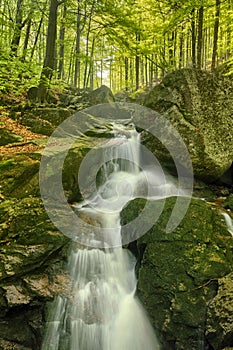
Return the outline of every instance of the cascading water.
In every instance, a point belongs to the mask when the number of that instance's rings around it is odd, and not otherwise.
[[[87,247],[81,247],[74,243],[71,252],[68,265],[71,283],[71,291],[68,296],[59,296],[54,302],[47,324],[47,328],[41,350],[131,350],[155,350],[160,348],[152,328],[142,307],[135,296],[136,287],[137,283],[134,270],[135,264],[135,259],[129,251],[121,247],[122,236],[121,238],[120,213],[123,207],[133,198],[143,196],[143,182],[145,178],[140,169],[140,135],[133,129],[129,129],[118,125],[116,139],[108,141],[113,145],[108,145],[106,152],[111,153],[107,158],[111,160],[103,164],[101,177],[104,181],[99,187],[97,193],[91,196],[89,200],[75,207],[79,215],[88,217],[98,226],[102,227],[107,232],[100,243],[95,236],[94,228],[91,235],[87,236]],[[177,188],[173,183],[165,184],[161,193],[161,181],[152,176],[148,169],[147,182],[152,178],[154,183],[150,184],[153,188],[152,197],[167,197],[167,190],[172,195],[177,195]]]

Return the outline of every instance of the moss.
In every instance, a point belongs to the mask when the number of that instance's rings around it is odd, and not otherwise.
[[[199,199],[192,199],[185,216],[179,226],[172,232],[166,234],[166,226],[175,202],[176,198],[167,198],[163,211],[159,218],[152,228],[142,237],[137,242],[138,250],[144,252],[138,272],[138,293],[160,335],[163,345],[162,349],[170,349],[170,343],[176,344],[177,349],[185,349],[185,344],[192,344],[192,350],[204,348],[206,341],[205,330],[206,316],[209,303],[216,294],[218,280],[233,270],[233,258],[232,254],[233,240],[226,227],[224,219],[217,208]],[[122,211],[122,223],[129,222],[139,215],[147,202],[143,199],[135,199]],[[154,214],[149,212],[145,219],[150,221]]]

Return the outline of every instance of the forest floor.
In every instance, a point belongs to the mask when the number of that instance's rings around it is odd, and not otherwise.
[[[0,128],[4,128],[22,137],[23,141],[10,144],[9,144],[5,146],[0,146],[0,153],[3,154],[13,153],[20,152],[34,152],[43,149],[43,146],[39,146],[34,143],[34,140],[41,139],[46,139],[49,137],[44,135],[34,133],[28,129],[28,127],[22,125],[16,120],[14,120],[8,116],[6,110],[1,110],[0,108]]]

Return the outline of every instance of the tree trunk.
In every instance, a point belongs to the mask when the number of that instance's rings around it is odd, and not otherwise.
[[[192,39],[192,65],[194,69],[196,66],[196,34],[195,17],[195,10],[194,8],[191,12],[191,31],[192,35],[191,33]]]
[[[39,87],[38,90],[38,99],[42,102],[46,100],[46,98],[48,87],[49,82],[52,78],[53,74],[53,71],[55,67],[55,46],[56,42],[57,22],[57,13],[58,7],[61,2],[60,3],[56,0],[50,0],[49,18],[47,32],[46,46],[46,50],[44,62],[41,74]]]
[[[197,51],[197,68],[200,69],[202,68],[202,55],[203,31],[203,18],[204,10],[203,6],[199,8],[198,15],[198,34]]]
[[[80,77],[80,64],[81,40],[81,34],[82,30],[81,23],[81,16],[80,1],[78,0],[78,10],[77,17],[76,36],[75,55],[75,60],[74,75],[74,79],[73,83],[74,87],[78,87],[80,89],[81,86],[80,85],[81,80]]]
[[[214,32],[213,45],[212,58],[211,71],[213,72],[216,66],[217,51],[218,37],[219,25],[220,7],[220,0],[216,0],[216,11],[215,15]]]
[[[65,4],[64,6],[63,15],[61,28],[60,29],[59,42],[60,40],[59,52],[59,56],[58,73],[58,79],[63,79],[64,77],[64,59],[65,47],[64,43],[65,35],[65,21],[67,12],[67,8]]]
[[[181,69],[182,68],[184,64],[183,63],[183,53],[184,39],[183,30],[184,28],[182,24],[181,31],[181,32],[179,40],[179,69]]]
[[[43,23],[44,15],[44,10],[45,10],[44,8],[42,16],[40,20],[36,35],[33,45],[30,57],[30,61],[32,61],[36,47],[40,34],[41,28]]]
[[[22,57],[22,61],[25,62],[26,58],[28,45],[30,34],[31,27],[32,23],[32,19],[30,18],[27,25],[25,38],[24,42],[23,53]]]
[[[92,40],[91,51],[90,60],[89,69],[87,77],[87,87],[89,83],[90,80],[90,89],[93,90],[94,84],[94,56],[95,42],[95,38],[94,36]]]
[[[20,41],[21,36],[21,32],[24,25],[23,23],[22,14],[22,10],[23,0],[17,0],[16,16],[15,20],[15,24],[13,36],[10,47],[11,49],[11,55],[16,57],[18,49]]]
[[[92,4],[89,17],[87,32],[86,43],[86,53],[85,51],[86,58],[84,71],[84,75],[83,84],[84,88],[86,88],[88,87],[87,74],[88,70],[89,58],[89,41],[91,26],[92,18],[94,10],[95,5],[95,1],[93,1]]]
[[[138,49],[136,49],[135,66],[135,89],[138,90],[139,88],[140,67],[140,58],[138,54]],[[140,41],[140,35],[136,35],[136,42],[139,43]]]
[[[125,69],[125,89],[127,92],[129,88],[128,84],[129,86],[129,64],[128,57],[125,57],[124,63]]]

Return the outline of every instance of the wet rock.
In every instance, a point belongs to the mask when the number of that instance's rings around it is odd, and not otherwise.
[[[193,199],[187,213],[179,226],[172,232],[166,232],[166,225],[174,204],[174,199],[170,198],[166,200],[162,215],[155,224],[137,243],[138,264],[138,294],[147,310],[161,341],[163,350],[187,350],[187,345],[191,350],[209,349],[209,339],[206,334],[207,311],[210,303],[218,292],[218,281],[232,271],[233,259],[232,255],[233,241],[231,236],[228,232],[223,218],[217,208],[199,199]],[[145,205],[146,201],[142,199],[137,199],[130,203],[122,212],[122,225],[130,222],[140,214]],[[144,218],[145,222],[151,222],[154,214],[148,212],[149,216]],[[213,329],[218,329],[213,321]],[[231,345],[229,341],[224,346]],[[228,327],[232,326],[229,321]],[[218,333],[214,334],[218,338]]]
[[[179,132],[187,147],[193,163],[194,171],[195,175],[204,180],[210,182],[218,178],[228,170],[232,164],[233,154],[233,137],[230,131],[233,127],[232,112],[233,114],[233,105],[232,101],[233,93],[233,87],[230,80],[217,78],[206,72],[190,69],[182,69],[174,72],[166,76],[161,83],[152,90],[145,100],[145,106],[149,107],[157,111],[167,118]],[[159,144],[152,140],[150,136],[145,133],[145,145],[151,144],[155,154],[161,161],[169,162],[169,156],[164,148]]]

